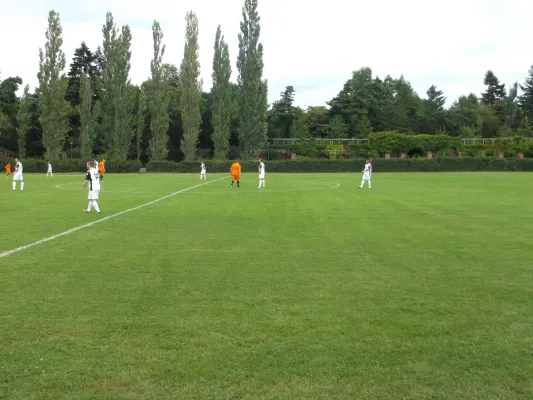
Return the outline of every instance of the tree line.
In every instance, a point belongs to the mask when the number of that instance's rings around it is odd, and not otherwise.
[[[268,138],[350,137],[363,138],[374,132],[395,131],[413,134],[433,134],[466,137],[501,137],[516,136],[533,137],[533,65],[523,84],[514,83],[508,89],[490,69],[484,76],[485,91],[479,96],[471,93],[460,97],[447,109],[444,93],[433,84],[421,98],[404,77],[379,79],[368,67],[353,72],[337,95],[323,106],[295,107],[295,88],[289,85],[269,108],[267,99],[268,87],[263,75],[263,47],[260,41],[260,18],[257,10],[258,0],[245,0],[238,39],[237,76],[234,84],[229,49],[219,25],[215,35],[212,69],[212,87],[209,92],[203,91],[200,76],[198,33],[200,23],[192,10],[185,15],[185,42],[182,62],[179,66],[166,62],[163,30],[156,20],[153,24],[153,53],[150,78],[140,85],[133,85],[129,77],[132,34],[128,25],[117,27],[112,14],[108,12],[102,28],[102,44],[93,52],[84,42],[76,49],[67,74],[60,19],[58,12],[49,11],[45,48],[39,50],[39,86],[32,91],[27,84],[21,97],[16,94],[23,83],[20,77],[0,78],[0,153],[53,160],[66,157],[90,159],[95,155],[117,160],[136,159],[143,161],[243,158],[252,159],[265,149]]]

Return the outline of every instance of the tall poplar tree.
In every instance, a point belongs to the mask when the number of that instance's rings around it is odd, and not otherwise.
[[[181,149],[186,160],[194,160],[199,134],[199,130],[201,121],[200,102],[202,98],[200,75],[198,32],[198,21],[196,15],[190,10],[186,16],[186,29],[184,53],[184,57],[180,69],[179,81],[181,92],[180,106],[182,115],[183,133],[183,138],[181,142]]]
[[[39,49],[39,59],[40,59],[38,76],[39,82],[39,103],[41,114],[39,119],[43,132],[43,145],[45,149],[45,157],[51,160],[55,160],[59,157],[64,145],[68,131],[68,116],[70,108],[68,103],[65,99],[65,95],[68,85],[68,81],[63,73],[66,63],[65,55],[61,48],[63,43],[62,36],[62,28],[60,22],[59,14],[52,10],[49,12],[48,23],[48,27],[46,33],[46,39],[45,50]]]
[[[217,29],[214,48],[213,69],[212,78],[213,82],[212,95],[212,117],[213,133],[212,140],[214,144],[214,159],[226,159],[228,155],[230,135],[230,125],[233,105],[232,98],[232,91],[230,81],[232,71],[230,61],[228,46],[224,39],[219,25]]]
[[[32,101],[29,85],[25,85],[24,92],[21,101],[19,110],[17,115],[18,129],[17,128],[18,136],[18,156],[24,158],[26,155],[26,140],[28,132],[30,128],[31,118],[30,107],[31,109]]]
[[[144,114],[146,110],[146,101],[144,92],[142,90],[138,90],[136,103],[137,102],[136,127],[136,154],[137,160],[140,160],[141,154],[141,147],[142,137],[145,125],[145,119]]]
[[[98,110],[99,105],[95,104],[93,109],[93,91],[90,77],[83,73],[80,80],[80,96],[78,109],[80,116],[80,155],[83,160],[90,160],[93,155],[93,145],[95,137],[98,113],[94,111]]]
[[[101,139],[104,150],[111,152],[113,148],[113,144],[115,133],[115,121],[114,86],[116,65],[118,32],[114,20],[112,13],[108,12],[106,15],[106,22],[103,27],[102,31],[103,35],[102,58],[102,83],[100,86],[101,111],[100,115],[101,119]]]
[[[151,119],[150,125],[152,136],[149,147],[150,160],[165,160],[167,156],[168,152],[167,146],[168,140],[169,118],[168,109],[169,98],[162,60],[165,52],[165,45],[162,45],[163,34],[159,22],[154,21],[152,28],[154,57],[151,63],[151,87],[149,103]]]
[[[267,81],[262,79],[263,69],[263,45],[259,43],[260,29],[260,18],[257,11],[258,0],[246,0],[242,12],[243,20],[240,25],[239,42],[239,53],[237,63],[239,92],[238,111],[239,125],[238,131],[240,147],[245,158],[254,158],[263,148],[267,140],[267,113],[268,109],[267,94]]]
[[[114,158],[121,160],[127,159],[132,139],[135,135],[134,128],[134,118],[133,111],[135,103],[135,91],[132,86],[129,77],[131,53],[130,47],[132,38],[130,29],[128,25],[122,27],[121,34],[118,39],[116,45],[116,55],[115,64],[116,64],[113,88],[114,100],[115,116],[114,120],[115,124],[115,134],[113,140],[113,149],[112,154]]]

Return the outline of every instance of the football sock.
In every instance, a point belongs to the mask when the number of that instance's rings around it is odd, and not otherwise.
[[[20,185],[21,185],[21,190],[24,190],[24,182],[22,181]]]
[[[15,191],[16,189],[16,183],[17,182],[13,181],[12,186],[12,190]]]
[[[90,212],[92,210],[93,202],[91,201],[90,200],[87,208],[87,212]]]
[[[97,201],[94,200],[93,202],[93,206],[96,211],[97,212],[99,213],[100,211]]]
[[[364,181],[365,183],[364,178],[361,182],[360,187],[363,188],[364,186]]]
[[[237,181],[237,187],[240,187],[240,181]]]

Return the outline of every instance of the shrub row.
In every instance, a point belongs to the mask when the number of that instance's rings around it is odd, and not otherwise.
[[[439,172],[462,171],[533,171],[533,158],[520,159],[516,158],[508,159],[500,159],[492,157],[479,158],[467,157],[462,158],[454,157],[440,157],[431,159],[415,158],[408,158],[374,159],[373,164],[374,171],[379,172]],[[300,160],[292,161],[288,160],[276,161],[270,161],[265,164],[268,173],[303,173],[308,172],[325,173],[348,172],[360,172],[364,164],[364,159],[352,159],[348,160]],[[147,168],[148,172],[166,172],[199,173],[199,162],[183,162],[177,163],[169,161],[148,163]],[[205,161],[208,173],[229,173],[230,162],[225,161]],[[243,172],[256,172],[258,163],[247,161],[241,163]]]
[[[533,158],[520,159],[516,158],[499,159],[494,157],[483,157],[479,158],[469,157],[437,157],[432,159],[410,158],[374,159],[373,164],[374,172],[438,172],[461,171],[533,171]],[[344,160],[289,160],[267,161],[267,173],[303,173],[308,172],[325,173],[348,172],[360,172],[364,164],[364,158]],[[160,161],[156,162],[149,162],[146,166],[148,173],[199,173],[199,162],[187,162]],[[106,160],[106,170],[112,173],[138,172],[141,167],[140,163],[136,161],[115,162]],[[53,166],[55,172],[82,172],[86,169],[84,161],[73,159],[57,162]],[[42,160],[24,159],[24,172],[33,173],[45,173],[47,163]],[[230,161],[219,161],[211,160],[205,162],[208,173],[229,173]],[[257,172],[257,163],[253,161],[241,161],[243,172]]]

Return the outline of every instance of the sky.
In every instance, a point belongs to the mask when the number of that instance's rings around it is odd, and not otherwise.
[[[448,106],[462,94],[483,92],[483,75],[490,68],[507,87],[516,81],[523,83],[533,60],[533,6],[529,0],[376,0],[369,2],[358,2],[351,0],[259,0],[259,12],[261,19],[261,41],[264,47],[264,76],[269,82],[269,103],[276,101],[287,85],[292,85],[296,90],[295,104],[302,107],[323,105],[337,94],[354,71],[364,67],[371,67],[374,75],[398,77],[403,74],[422,98],[433,83],[445,94]],[[236,61],[239,27],[244,0],[76,0],[19,0],[4,2],[0,16],[0,77],[19,76],[33,88],[37,86],[38,56],[39,46],[44,48],[48,13],[51,8],[59,12],[63,29],[63,49],[67,58],[67,72],[74,50],[84,40],[93,51],[102,43],[102,29],[107,11],[111,11],[118,26],[128,24],[133,32],[130,78],[133,84],[139,84],[150,76],[150,61],[153,55],[151,26],[154,20],[160,21],[166,47],[164,62],[179,66],[183,55],[186,11],[193,10],[198,17],[201,73],[204,91],[210,91],[214,40],[219,23],[229,47],[233,70],[232,81],[237,79]]]

